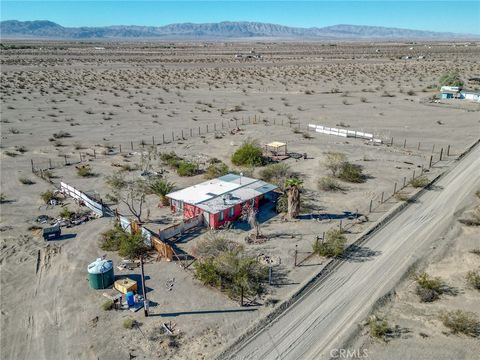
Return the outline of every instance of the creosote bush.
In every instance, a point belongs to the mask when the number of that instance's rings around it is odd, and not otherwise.
[[[455,334],[461,333],[469,336],[476,337],[480,336],[480,322],[476,314],[471,312],[467,312],[462,310],[456,310],[452,311],[447,311],[440,314],[440,319],[444,325],[448,328]]]
[[[252,140],[246,140],[234,153],[231,158],[232,164],[239,166],[261,166],[265,164],[265,160],[262,149],[256,141]]]
[[[59,215],[61,218],[69,220],[70,219],[75,215],[75,212],[70,210],[68,207],[63,207],[59,214]]]
[[[22,184],[27,185],[31,185],[35,184],[35,181],[32,180],[26,177],[23,177],[19,178],[19,180]]]
[[[245,296],[254,296],[263,292],[263,283],[268,277],[268,273],[267,268],[263,265],[254,257],[245,254],[243,247],[230,240],[227,239],[221,234],[214,233],[211,237],[206,239],[199,243],[194,252],[198,257],[194,265],[196,271],[195,276],[205,284],[226,290],[231,297],[237,297],[241,294],[242,288]]]
[[[102,304],[102,308],[104,311],[108,311],[113,309],[113,306],[114,304],[112,300],[108,300],[106,301]]]
[[[78,175],[82,177],[90,177],[94,176],[94,174],[91,169],[89,165],[82,165],[77,168],[77,175]]]
[[[229,169],[227,165],[219,160],[217,161],[219,162],[210,163],[210,164],[206,169],[204,176],[207,179],[212,179],[220,177],[225,175],[229,173]]]
[[[285,188],[284,187],[285,181],[293,175],[289,165],[285,163],[276,163],[268,165],[264,168],[260,170],[259,175],[262,180],[276,185],[281,189]]]
[[[468,285],[475,289],[480,290],[480,272],[478,271],[469,271],[466,275],[466,280]]]
[[[344,162],[338,174],[338,178],[344,181],[354,183],[361,183],[365,181],[365,176],[363,175],[363,171],[361,166],[360,165],[352,164],[348,162]]]
[[[135,320],[131,318],[128,318],[123,321],[123,327],[126,329],[131,329],[137,324],[136,320]]]
[[[47,204],[52,200],[57,200],[59,199],[57,195],[52,191],[50,190],[48,190],[40,194],[41,199]]]
[[[371,337],[378,338],[385,338],[386,335],[390,332],[390,328],[388,322],[384,319],[379,318],[375,315],[371,315],[368,319],[369,332]]]
[[[343,234],[339,229],[330,229],[326,234],[324,241],[315,241],[312,247],[314,253],[321,256],[330,257],[334,257],[342,255],[345,249],[345,245],[347,241],[346,237]]]
[[[143,237],[141,233],[131,234],[124,232],[122,228],[118,225],[115,225],[113,229],[107,231],[101,234],[100,244],[99,245],[102,250],[109,251],[118,251],[120,256],[132,259],[144,254],[148,251],[148,249],[144,242]]]
[[[443,292],[443,285],[442,280],[438,277],[433,277],[425,272],[414,274],[414,278],[417,284],[416,292],[422,302],[432,302],[438,299]]]

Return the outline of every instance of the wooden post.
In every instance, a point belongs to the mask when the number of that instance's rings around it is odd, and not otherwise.
[[[440,160],[441,161],[442,160],[443,152],[443,148],[441,148],[440,155],[439,161]]]
[[[155,145],[155,139],[153,135],[152,138],[152,145]]]
[[[133,149],[133,141],[131,141],[131,149],[133,152],[134,147]]]
[[[190,128],[190,137],[192,138],[193,137],[192,132],[192,128]]]
[[[392,136],[391,139],[390,146],[393,146],[394,139]]]
[[[244,289],[242,285],[241,290],[240,306],[243,307],[244,305]]]
[[[404,177],[403,180],[403,184],[402,188],[404,188],[406,185],[406,177]]]
[[[342,219],[340,219],[339,225],[339,229],[341,233],[342,231]]]
[[[181,131],[182,135],[182,139],[184,139],[184,133],[183,128]]]
[[[432,151],[432,155],[434,152],[435,148],[435,144],[433,144]]]
[[[294,261],[294,265],[296,268],[297,264],[297,258],[298,250],[298,246],[296,243],[295,248]]]
[[[406,140],[405,138],[403,148],[406,148]]]
[[[96,151],[94,147],[93,151],[93,155],[95,159],[96,157]],[[121,153],[121,150],[120,151]]]
[[[175,140],[174,136],[174,132],[172,130],[172,142],[176,141]]]
[[[50,158],[49,161],[49,169],[52,169],[53,168],[52,164],[52,160]],[[33,168],[33,163],[32,166]]]
[[[216,123],[214,123],[214,131],[216,132],[217,131],[216,127]]]
[[[369,209],[369,213],[373,212],[372,211],[373,199],[371,199],[370,202]]]
[[[384,193],[382,190],[381,198],[381,202],[383,205],[384,197]]]
[[[200,137],[201,132],[201,128],[199,125],[198,130],[198,134]]]
[[[122,153],[122,147],[120,143],[119,148],[119,152]],[[95,148],[94,150],[94,156],[95,154]]]
[[[144,301],[144,313],[145,317],[148,317],[149,316],[148,311],[148,303],[146,289],[145,283],[144,268],[143,256],[140,256],[141,269],[141,273],[142,289]]]
[[[421,143],[419,141],[418,144],[417,150],[420,150]]]
[[[209,127],[207,123],[206,127],[206,131],[208,134],[209,130]]]
[[[393,196],[394,194],[395,196],[397,188],[397,184],[395,181],[394,186]]]
[[[32,158],[31,160],[31,168],[33,174],[34,172],[34,163]]]
[[[447,148],[447,156],[450,156],[450,145],[448,145]]]
[[[67,159],[67,155],[64,155],[65,166],[66,165],[68,165]]]
[[[162,134],[162,144],[165,144],[165,134]]]
[[[415,179],[415,170],[414,171],[413,169],[412,180]]]
[[[430,156],[429,165],[429,170],[432,166],[432,164],[433,156]]]

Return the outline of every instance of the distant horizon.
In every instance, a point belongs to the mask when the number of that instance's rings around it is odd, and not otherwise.
[[[357,26],[387,28],[403,30],[408,30],[432,32],[445,33],[449,33],[461,35],[480,35],[480,34],[473,34],[450,31],[439,31],[397,27],[376,25],[369,25],[348,23],[341,23],[323,26],[311,26],[307,27],[299,26],[293,26],[277,23],[270,23],[258,21],[240,20],[226,20],[211,22],[191,22],[171,23],[159,25],[149,25],[127,24],[97,25],[99,26],[90,25],[68,26],[58,22],[47,19],[24,20],[12,19],[2,19],[1,22],[12,21],[26,22],[45,21],[51,22],[66,28],[97,28],[121,26],[130,27],[128,26],[149,27],[162,27],[171,25],[188,24],[198,25],[226,23],[257,23],[303,29],[322,28],[336,26]]]
[[[148,26],[159,27],[168,25],[185,23],[204,24],[226,22],[253,22],[275,24],[291,27],[306,28],[320,28],[343,24],[363,26],[371,26],[425,31],[480,35],[480,1],[411,1],[397,0],[375,1],[345,1],[339,0],[317,1],[129,1],[83,1],[73,0],[55,1],[25,0],[13,1],[5,0],[0,3],[2,21],[12,20],[25,21],[45,20],[54,22],[64,27]]]

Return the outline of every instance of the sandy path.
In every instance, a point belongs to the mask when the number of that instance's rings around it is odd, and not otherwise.
[[[408,268],[422,252],[422,248],[428,246],[443,232],[450,226],[450,221],[467,197],[480,186],[480,147],[478,146],[438,182],[434,190],[425,192],[418,200],[371,237],[364,245],[379,254],[364,262],[346,261],[322,281],[320,281],[291,307],[272,323],[255,334],[230,352],[226,357],[234,359],[316,359],[328,357],[331,350],[338,346],[356,330],[355,324],[364,319],[378,298],[387,292],[397,283]]]

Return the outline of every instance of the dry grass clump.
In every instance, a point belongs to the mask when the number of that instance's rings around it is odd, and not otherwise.
[[[36,183],[36,182],[30,179],[31,178],[24,177],[20,177],[22,178],[19,178],[20,183],[24,184],[25,185],[32,185]]]
[[[317,183],[317,186],[319,190],[336,192],[334,191],[343,191],[344,189],[340,184],[334,177],[330,176],[327,176],[320,178]]]
[[[135,326],[137,325],[137,321],[131,318],[128,318],[123,321],[123,327],[126,329],[131,329]]]
[[[421,176],[410,180],[409,184],[413,187],[416,188],[420,188],[424,187],[428,185],[430,181],[426,176]]]
[[[382,319],[374,315],[370,315],[368,319],[368,324],[370,336],[376,338],[385,339],[387,334],[391,332],[390,326],[389,326],[388,322],[384,319]]]
[[[459,219],[459,223],[460,222],[465,225],[470,226],[480,226],[480,207],[476,207],[478,208],[475,208],[468,218],[465,218]]]
[[[478,271],[472,271],[474,270],[470,271],[466,274],[466,280],[468,285],[475,289],[480,290],[480,272]]]
[[[440,314],[440,319],[444,325],[452,331],[452,333],[457,334],[459,333],[474,337],[478,337],[480,334],[480,322],[476,314],[471,312],[467,312],[462,310],[454,310],[452,311],[446,311]]]

